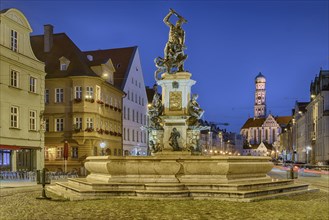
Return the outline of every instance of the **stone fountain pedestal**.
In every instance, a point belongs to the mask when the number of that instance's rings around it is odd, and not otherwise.
[[[248,156],[244,157],[232,156],[192,156],[187,153],[175,152],[167,153],[163,152],[155,156],[145,157],[119,157],[97,156],[88,157],[84,167],[91,173],[85,178],[69,179],[67,183],[60,182],[53,186],[48,186],[48,190],[71,200],[117,198],[175,199],[215,199],[237,201],[252,201],[265,199],[305,192],[309,191],[307,184],[295,184],[293,180],[282,180],[272,179],[266,174],[271,170],[273,166],[268,157],[256,157]]]

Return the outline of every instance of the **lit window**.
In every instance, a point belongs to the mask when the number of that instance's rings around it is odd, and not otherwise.
[[[63,158],[63,147],[57,147],[56,152],[56,158],[59,159]]]
[[[36,129],[36,111],[30,111],[29,114],[29,119],[30,123],[29,126],[29,130],[31,130],[35,131]]]
[[[60,103],[64,101],[64,89],[60,88],[56,88],[55,91],[55,101],[56,103]]]
[[[86,89],[86,97],[84,98],[91,99],[93,98],[93,87],[87,86]]]
[[[16,31],[12,30],[11,31],[11,50],[15,52],[17,52],[18,46],[18,35]]]
[[[10,81],[10,86],[18,88],[19,86],[19,73],[16,71],[15,70],[11,70]]]
[[[18,107],[12,106],[11,108],[10,123],[10,127],[14,128],[18,128],[19,111]]]
[[[55,119],[55,130],[56,132],[60,132],[64,130],[64,119],[62,118],[59,118]]]
[[[30,77],[30,84],[29,91],[35,93],[36,93],[36,87],[37,79],[33,77]]]

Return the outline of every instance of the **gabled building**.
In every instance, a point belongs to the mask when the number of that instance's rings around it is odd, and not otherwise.
[[[44,133],[42,125],[44,108],[44,86],[45,78],[44,63],[37,59],[31,48],[30,39],[30,35],[32,29],[27,19],[21,11],[12,8],[0,11],[0,113],[0,119],[1,123],[0,130],[0,170],[21,171],[29,171],[44,168]]]
[[[125,93],[113,85],[114,81],[115,68],[111,59],[106,59],[101,62],[96,62],[91,55],[83,53],[65,33],[53,34],[53,26],[49,25],[44,25],[44,35],[32,36],[31,39],[32,48],[38,59],[46,63],[46,71],[47,73],[45,85],[45,110],[44,114],[45,128],[45,166],[50,170],[70,171],[74,170],[83,172],[83,161],[87,156],[106,155],[120,156],[123,154],[122,147],[122,98]],[[67,159],[67,163],[64,163],[64,159]]]
[[[248,156],[269,156],[276,157],[276,153],[275,149],[274,149],[272,144],[269,144],[265,142],[261,142],[260,144],[250,145],[246,146],[246,144],[243,148],[243,154],[241,155]]]
[[[139,47],[135,46],[134,47],[120,48],[103,50],[85,51],[84,54],[93,58],[93,63],[101,63],[107,60],[111,59],[115,69],[114,77],[113,78],[115,87],[125,92],[125,94],[123,101],[123,147],[124,155],[147,155],[147,131],[141,128],[147,125],[147,106],[148,102],[145,87],[143,73],[138,48]]]

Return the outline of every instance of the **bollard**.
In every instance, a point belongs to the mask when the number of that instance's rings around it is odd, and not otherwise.
[[[47,197],[45,187],[46,184],[50,184],[50,180],[48,176],[47,177],[46,179],[46,172],[44,167],[41,174],[40,170],[37,170],[37,184],[42,184],[42,194],[41,196],[36,198],[37,199],[52,199],[49,197]]]

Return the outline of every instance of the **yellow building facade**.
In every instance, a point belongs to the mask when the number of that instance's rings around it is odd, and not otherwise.
[[[28,21],[21,11],[15,9],[8,9],[0,11],[0,122],[0,169],[14,171],[29,171],[44,168],[44,133],[42,125],[44,108],[44,90],[45,78],[44,63],[38,60],[31,49],[30,36],[32,29]]]
[[[100,61],[96,60],[90,55],[83,54],[65,33],[53,34],[53,27],[50,25],[45,25],[45,34],[31,37],[32,47],[38,58],[46,63],[46,69],[47,75],[45,85],[45,111],[44,115],[45,131],[45,166],[49,171],[77,172],[81,174],[85,174],[83,164],[86,157],[90,156],[109,155],[118,156],[122,155],[122,99],[125,93],[113,86],[113,74],[115,74],[115,70],[110,59]]]

